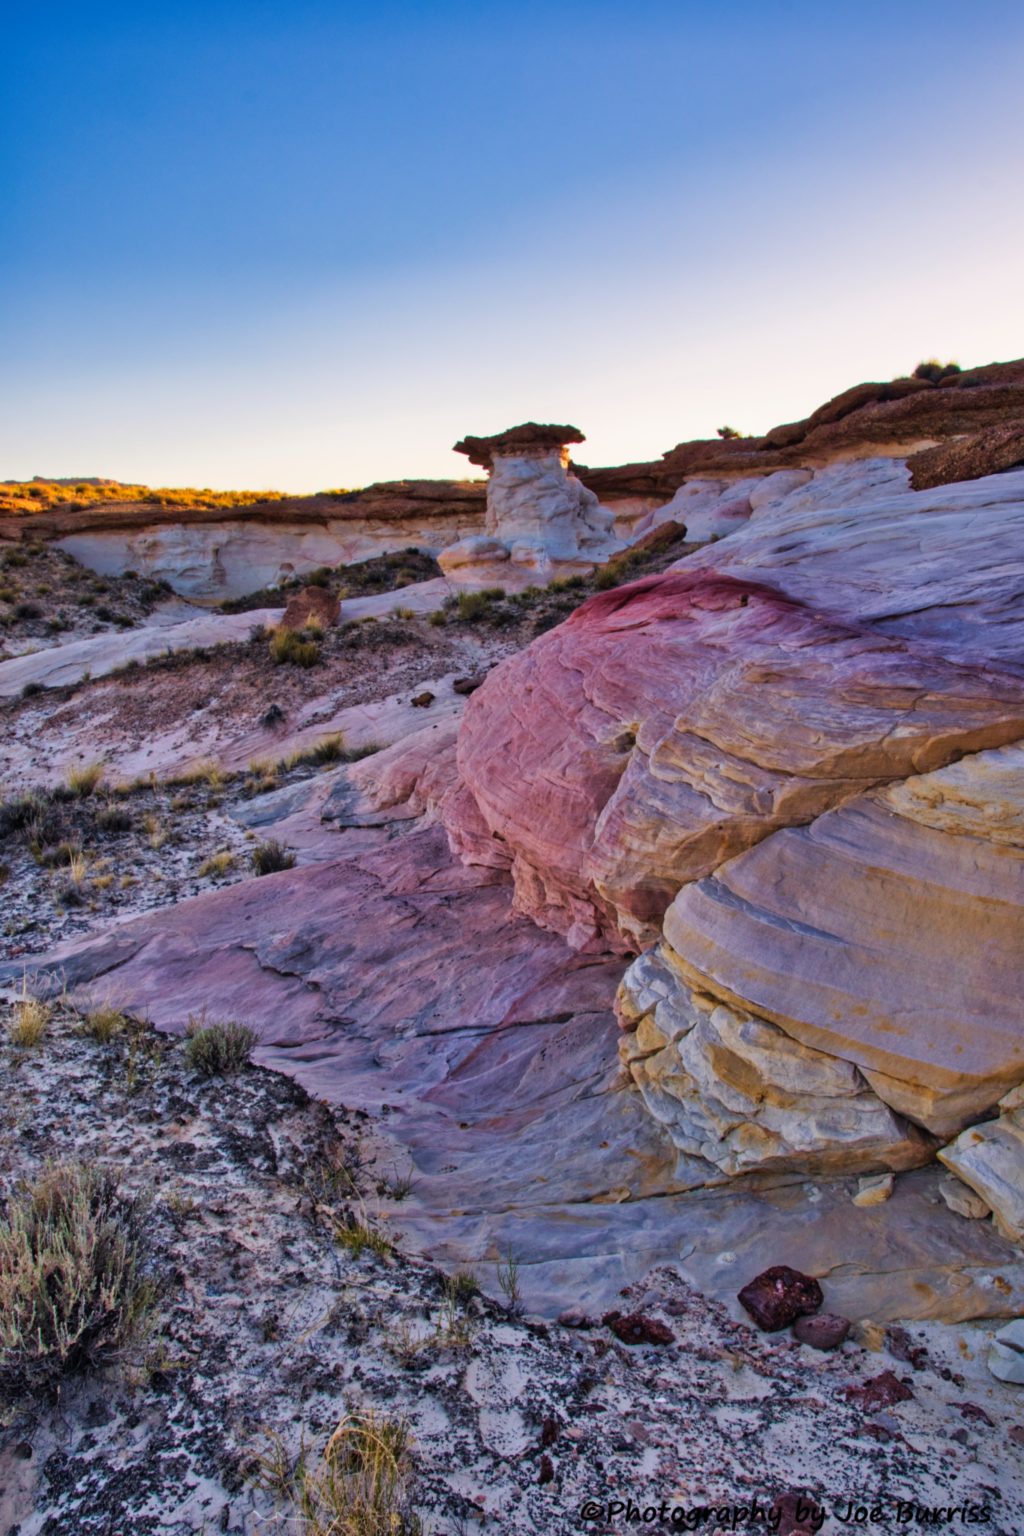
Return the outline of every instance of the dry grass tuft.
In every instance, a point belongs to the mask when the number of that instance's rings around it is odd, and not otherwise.
[[[409,1506],[409,1488],[412,1472],[409,1429],[406,1422],[369,1411],[345,1416],[329,1439],[320,1462],[310,1467],[302,1456],[294,1476],[294,1502],[305,1536],[418,1536],[423,1527]]]
[[[12,1017],[8,1027],[8,1038],[11,1045],[21,1049],[32,1049],[39,1045],[44,1038],[52,1017],[51,1004],[28,996],[27,991],[23,985],[21,998],[15,1003]]]
[[[233,866],[235,862],[235,857],[232,851],[227,849],[219,851],[205,859],[198,870],[199,877],[204,878],[210,876],[221,876],[227,873]]]
[[[76,796],[83,798],[90,796],[98,786],[104,774],[104,763],[96,761],[70,769],[67,776],[68,789]]]
[[[258,845],[252,850],[251,857],[252,865],[256,875],[259,877],[291,868],[296,864],[295,855],[285,849],[279,841],[272,839]]]
[[[133,1021],[120,1010],[108,1005],[88,1012],[82,1016],[81,1025],[83,1031],[102,1044],[107,1044],[115,1038],[131,1031],[134,1027]]]

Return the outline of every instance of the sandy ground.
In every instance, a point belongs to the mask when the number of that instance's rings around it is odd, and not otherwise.
[[[849,1500],[881,1506],[880,1530],[900,1529],[899,1506],[977,1506],[990,1536],[1017,1536],[1024,1520],[1018,1399],[988,1376],[983,1363],[986,1331],[876,1330],[829,1356],[734,1321],[665,1268],[621,1298],[620,1306],[662,1323],[671,1342],[626,1347],[596,1318],[580,1329],[514,1316],[505,1300],[454,1295],[430,1264],[339,1244],[337,1231],[352,1221],[383,1232],[377,1198],[399,1190],[404,1170],[394,1169],[390,1188],[367,1177],[374,1127],[340,1109],[329,1113],[285,1079],[252,1066],[226,1078],[200,1079],[184,1062],[180,1045],[140,1030],[100,1044],[60,1007],[37,1048],[4,1048],[0,1166],[5,1182],[31,1174],[52,1157],[101,1158],[133,1189],[153,1192],[149,1258],[161,1295],[149,1335],[103,1376],[70,1383],[59,1404],[24,1403],[11,1410],[0,1450],[0,1529],[17,1535],[298,1531],[288,1486],[303,1442],[312,1464],[342,1415],[371,1408],[411,1431],[411,1463],[400,1501],[433,1535],[630,1530],[628,1507],[721,1511],[686,1530],[772,1529],[732,1513],[804,1489],[830,1513],[821,1529],[838,1532]]]

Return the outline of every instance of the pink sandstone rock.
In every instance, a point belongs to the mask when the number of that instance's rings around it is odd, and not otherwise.
[[[458,753],[461,776],[483,822],[515,876],[518,908],[583,947],[607,942],[634,949],[654,940],[665,908],[678,889],[779,828],[807,822],[862,791],[1024,736],[1024,538],[1024,473],[922,493],[891,493],[847,516],[841,506],[814,507],[809,485],[793,489],[794,511],[766,512],[726,540],[664,574],[595,596],[560,626],[496,669],[468,705]],[[454,844],[470,857],[480,835],[455,818],[449,825]]]

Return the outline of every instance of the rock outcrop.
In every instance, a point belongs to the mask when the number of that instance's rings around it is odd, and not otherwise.
[[[1018,1087],[1005,1096],[999,1105],[1001,1112],[996,1119],[969,1127],[954,1142],[939,1153],[940,1160],[957,1175],[993,1213],[997,1229],[1013,1242],[1024,1243],[1024,1090]]]
[[[913,494],[870,465],[860,470],[878,490],[860,498],[848,495],[854,465],[805,478],[726,541],[687,559],[670,572],[595,597],[558,628],[497,668],[468,705],[457,752],[463,788],[445,807],[452,840],[465,857],[510,868],[518,907],[580,948],[659,949],[633,969],[624,985],[625,1059],[648,1104],[679,1145],[729,1174],[756,1167],[906,1167],[986,1112],[1024,1076],[1024,1030],[1017,1007],[1024,950],[1024,745],[1024,478],[1018,472]]]
[[[300,631],[307,627],[329,628],[338,622],[341,606],[338,595],[323,587],[311,586],[302,589],[289,599],[278,627],[287,631]]]
[[[698,475],[735,477],[793,467],[818,468],[830,462],[879,454],[903,456],[997,428],[1020,428],[1024,415],[1024,359],[962,371],[935,382],[910,378],[857,385],[840,393],[801,421],[775,427],[763,436],[681,442],[658,461],[605,468],[576,467],[577,474],[608,505],[639,496],[671,497],[684,482]],[[1008,466],[993,462],[988,470],[959,472],[956,458],[950,460],[942,483]]]
[[[590,569],[624,547],[613,534],[614,514],[601,507],[596,495],[568,470],[568,444],[584,440],[576,427],[527,423],[487,438],[466,438],[454,450],[468,454],[472,462],[489,468],[485,534],[457,542],[438,557],[444,573],[456,580],[491,578],[514,585]]]
[[[405,481],[374,485],[360,491],[291,497],[230,509],[118,503],[45,513],[0,525],[0,537],[51,539],[86,566],[103,575],[118,575],[130,570],[167,582],[177,593],[199,603],[212,604],[250,593],[320,566],[354,562],[413,546],[433,553],[483,527],[486,491],[482,481]]]

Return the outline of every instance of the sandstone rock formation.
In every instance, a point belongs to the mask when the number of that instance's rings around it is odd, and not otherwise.
[[[375,485],[359,491],[284,498],[231,510],[118,503],[43,514],[0,526],[0,536],[50,539],[88,567],[106,576],[132,570],[169,583],[173,590],[195,602],[212,604],[250,593],[320,566],[352,562],[413,546],[435,553],[452,542],[483,529],[485,489],[481,481],[405,481]]]
[[[613,535],[614,515],[601,507],[595,494],[568,471],[568,444],[584,440],[576,427],[527,423],[487,438],[466,438],[455,449],[489,470],[485,534],[457,542],[438,557],[443,570],[455,580],[486,577],[515,584],[548,579],[557,574],[589,569],[624,547]]]
[[[992,1210],[997,1228],[1012,1241],[1024,1244],[1024,1092],[1019,1086],[1001,1101],[999,1118],[969,1127],[954,1142],[939,1153],[940,1159]]]
[[[1024,414],[1024,359],[959,372],[936,383],[914,379],[862,384],[842,392],[801,421],[776,427],[761,437],[683,442],[667,452],[660,461],[605,468],[576,467],[581,479],[608,505],[643,496],[671,497],[684,482],[696,476],[722,475],[731,478],[796,466],[814,468],[842,459],[865,458],[873,454],[903,456],[995,428],[1019,428]],[[1008,466],[991,462],[989,469],[960,474],[955,460],[951,460],[942,481],[951,481]]]
[[[463,789],[445,805],[451,838],[464,857],[510,868],[519,908],[581,949],[659,947],[634,967],[622,990],[625,1059],[648,1104],[679,1146],[730,1174],[758,1167],[907,1167],[977,1118],[1024,1077],[1024,1033],[1016,1003],[1024,942],[1024,805],[1020,792],[1024,729],[1024,472],[912,494],[871,462],[805,477],[726,540],[661,575],[599,596],[494,672],[468,705],[457,753]],[[858,471],[869,479],[867,495],[847,494]]]
[[[299,631],[307,627],[329,628],[337,623],[340,615],[341,605],[337,594],[323,587],[312,586],[301,589],[289,599],[278,627],[288,631]]]

